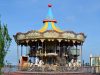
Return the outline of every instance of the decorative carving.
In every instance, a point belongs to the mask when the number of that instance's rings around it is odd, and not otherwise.
[[[25,39],[25,35],[24,34],[20,34],[18,35],[17,36],[17,40],[21,40]]]
[[[77,37],[78,40],[80,40],[84,41],[84,36],[80,34],[78,34]]]
[[[84,34],[80,33],[78,34],[71,32],[66,32],[68,31],[61,33],[60,33],[53,31],[47,31],[43,33],[41,33],[37,31],[29,31],[31,32],[17,34],[16,36],[17,40],[30,39],[35,40],[33,39],[41,38],[39,39],[44,39],[48,38],[49,40],[47,41],[52,41],[51,38],[54,39],[54,38],[61,39],[68,39],[65,41],[71,40],[75,40],[73,41],[74,43],[75,41],[76,40],[83,41],[85,40],[85,38]]]
[[[39,38],[40,36],[41,38],[41,34],[37,32],[33,32],[26,34],[26,39],[38,38],[37,37]]]
[[[49,38],[58,38],[59,36],[60,35],[56,32],[47,32],[43,34],[44,37]]]
[[[42,43],[43,41],[44,43],[44,39],[40,39]]]
[[[61,39],[56,39],[60,42],[63,40]]]
[[[74,39],[76,35],[72,33],[66,32],[62,34],[62,37],[65,38],[70,39]]]

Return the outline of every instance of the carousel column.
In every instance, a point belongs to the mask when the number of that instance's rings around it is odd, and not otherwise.
[[[37,51],[38,49],[37,40],[35,40],[36,44],[35,43],[36,49],[35,47],[36,51],[36,58],[37,56]]]
[[[17,64],[19,64],[19,47],[17,43]]]
[[[64,55],[66,55],[66,48],[65,41],[63,46],[64,48]]]
[[[76,45],[76,62],[77,60],[77,43]]]
[[[56,44],[54,40],[55,39],[51,39],[52,42],[54,42],[54,48],[53,52],[56,53]],[[49,39],[49,41],[50,41],[50,40]]]
[[[29,40],[26,40],[26,45],[27,43],[26,48],[26,57],[28,54],[28,44]]]
[[[36,49],[40,52],[38,53],[41,54],[40,46],[39,45],[39,41],[37,41],[37,48],[39,49]]]
[[[43,61],[43,45],[44,39],[41,39],[42,45],[42,52],[41,50],[42,54],[42,58],[41,58]]]
[[[36,41],[36,50],[38,50],[38,40],[34,40]]]
[[[56,41],[55,43],[55,54],[56,52]]]
[[[47,53],[46,52],[46,41],[45,44],[45,57]]]
[[[61,39],[58,39],[59,45],[59,57],[60,55],[60,47]]]
[[[37,50],[39,50],[39,41],[37,41]]]
[[[21,45],[21,56],[23,56],[23,45]]]
[[[43,45],[44,39],[41,39],[42,45],[42,51],[41,51],[43,54]]]
[[[45,42],[45,55],[46,59],[45,62],[47,65],[47,59],[46,54],[47,56],[47,49],[46,40]]]
[[[80,52],[81,62],[81,67],[83,63],[82,62],[83,58],[82,57],[82,49],[83,43],[81,41],[81,48]]]

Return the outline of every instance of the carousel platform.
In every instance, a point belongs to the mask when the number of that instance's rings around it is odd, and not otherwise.
[[[7,67],[3,68],[3,71],[1,72],[5,73],[2,75],[100,75],[100,72],[96,72],[94,68],[95,67],[88,67],[90,66],[87,67],[83,66],[85,67],[76,68],[78,69],[67,67],[62,66],[56,67],[56,70],[52,70],[54,69],[54,67],[52,68],[48,67],[50,68],[44,67],[46,68],[41,67],[43,68],[35,66],[31,67],[31,70],[30,68],[26,70],[25,69],[21,70],[19,69],[18,71],[18,67],[14,66],[12,67]]]
[[[100,73],[86,73],[74,72],[25,72],[17,71],[19,72],[14,72],[4,73],[4,75],[100,75]]]

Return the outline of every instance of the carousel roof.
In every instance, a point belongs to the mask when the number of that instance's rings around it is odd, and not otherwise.
[[[84,41],[86,37],[84,34],[85,33],[76,33],[72,31],[63,31],[60,29],[58,29],[60,28],[56,26],[57,21],[54,19],[51,9],[52,5],[50,4],[48,5],[49,9],[48,14],[45,20],[43,20],[43,22],[44,26],[39,30],[38,31],[36,30],[29,31],[25,33],[20,33],[22,32],[15,34],[17,35],[14,35],[15,40],[18,44],[19,41],[27,40],[31,40],[44,39],[60,39],[71,40],[76,41],[76,40],[81,42],[85,42]]]

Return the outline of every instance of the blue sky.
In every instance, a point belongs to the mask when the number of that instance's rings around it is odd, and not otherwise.
[[[7,59],[9,63],[10,62],[14,64],[16,64],[16,51],[17,49],[16,44],[13,38],[13,34],[14,35],[18,32],[26,32],[30,30],[36,30],[40,29],[43,25],[42,21],[45,19],[48,11],[48,7],[47,6],[50,2],[53,6],[53,8],[52,9],[54,17],[56,18],[58,22],[57,25],[63,30],[71,30],[78,33],[79,32],[84,32],[87,37],[84,43],[83,48],[83,58],[87,63],[89,60],[89,56],[91,52],[94,56],[96,55],[100,55],[100,20],[100,0],[0,0],[0,11],[2,23],[4,23],[8,24],[9,33],[13,40],[11,45],[10,50],[7,55],[6,57],[6,61]]]

